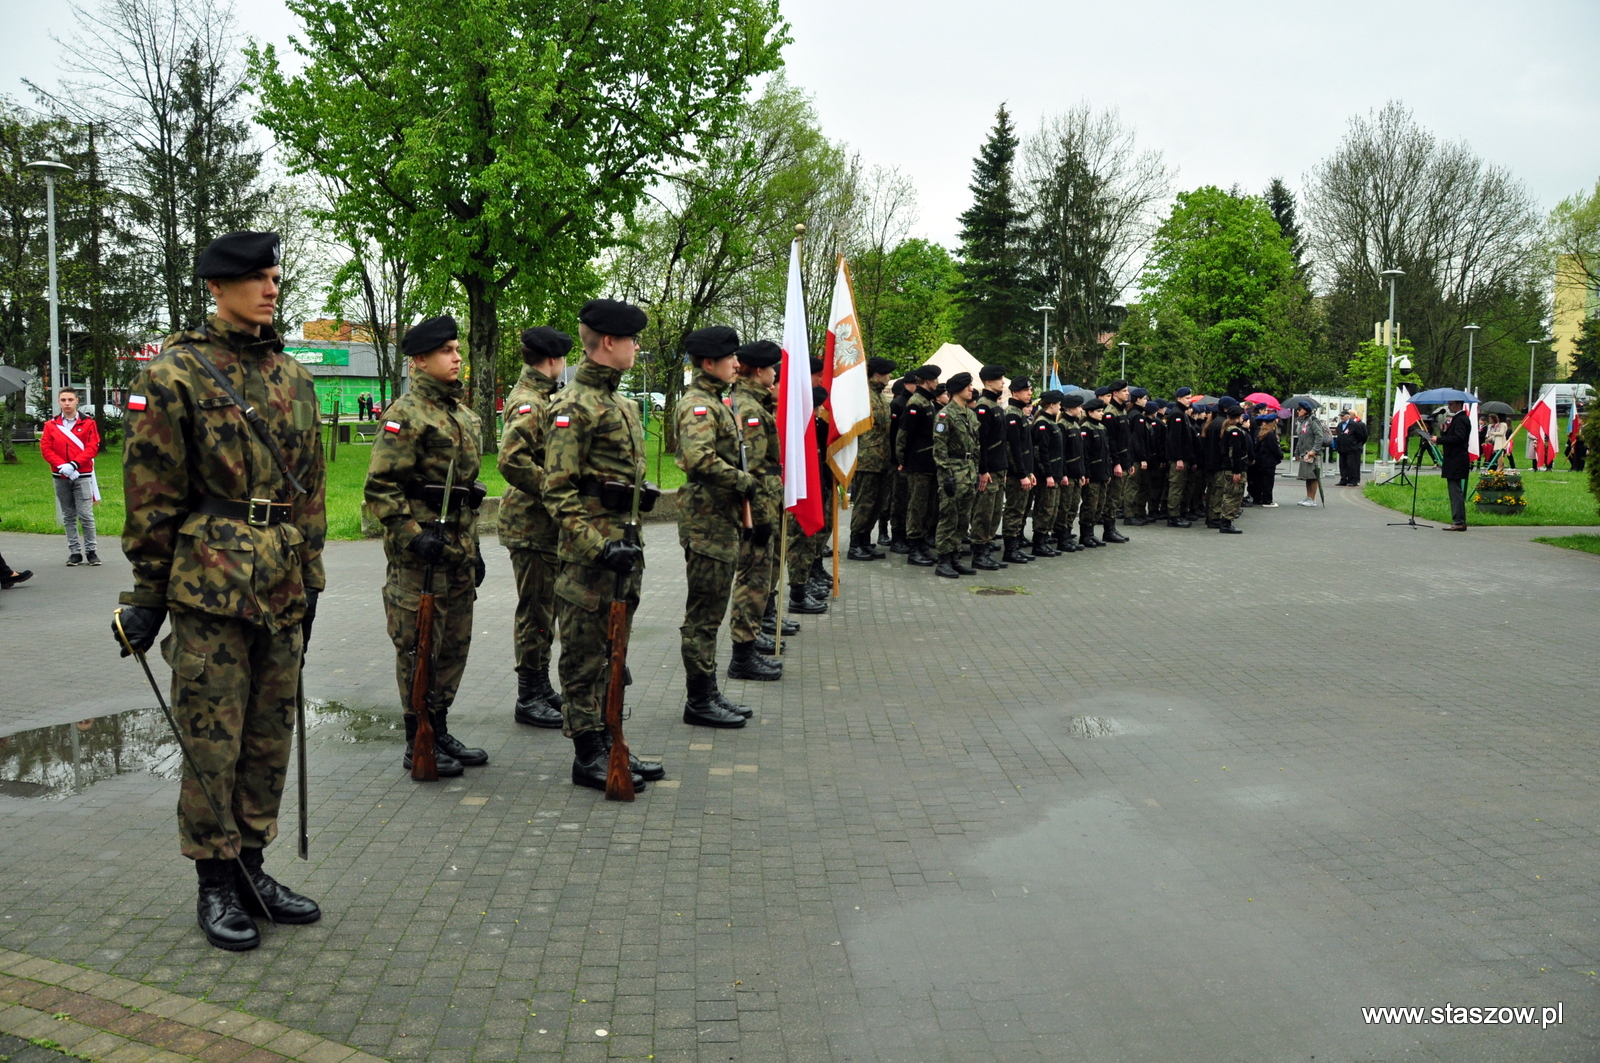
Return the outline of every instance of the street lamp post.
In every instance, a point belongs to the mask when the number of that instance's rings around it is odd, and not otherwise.
[[[1469,349],[1465,389],[1468,393],[1472,393],[1473,358],[1475,335],[1477,331],[1481,330],[1481,326],[1474,324],[1469,324],[1462,327],[1469,333]]]
[[[1538,339],[1531,339],[1526,341],[1530,347],[1530,362],[1528,392],[1527,411],[1531,412],[1533,404],[1535,369],[1535,364],[1537,348],[1543,341]]]
[[[1121,349],[1121,365],[1119,377],[1126,380],[1126,348],[1130,345],[1128,341],[1119,341],[1118,345]]]
[[[50,321],[51,387],[51,402],[62,387],[60,358],[55,205],[54,189],[56,177],[71,173],[71,168],[62,162],[54,160],[40,160],[25,164],[27,168],[41,171],[45,178],[47,193],[48,292]]]
[[[1393,395],[1393,373],[1395,357],[1395,324],[1396,278],[1405,274],[1402,270],[1395,268],[1382,271],[1381,275],[1389,278],[1389,309],[1386,332],[1387,349],[1384,402],[1385,416],[1381,437],[1379,461],[1389,461]]]
[[[1041,390],[1048,386],[1049,375],[1048,370],[1049,357],[1048,334],[1048,326],[1049,314],[1056,309],[1052,306],[1035,306],[1030,309],[1044,313],[1043,344],[1040,384]]]

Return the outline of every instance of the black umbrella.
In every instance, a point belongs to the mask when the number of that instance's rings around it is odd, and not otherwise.
[[[1507,404],[1499,401],[1490,401],[1483,403],[1480,407],[1480,413],[1513,416],[1517,412]]]
[[[1306,403],[1313,410],[1321,409],[1322,405],[1320,402],[1309,395],[1303,394],[1299,394],[1291,397],[1283,403],[1283,408],[1288,409],[1292,409],[1302,402]]]
[[[0,398],[16,392],[25,390],[31,382],[31,377],[19,368],[8,366],[0,366]]]

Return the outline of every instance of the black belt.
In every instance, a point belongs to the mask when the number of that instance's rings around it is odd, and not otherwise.
[[[607,510],[618,513],[631,513],[633,484],[619,480],[603,480],[593,475],[582,477],[575,482],[577,493],[584,496],[597,498]],[[641,485],[639,509],[642,513],[651,512],[661,492],[660,488],[652,482],[646,481]]]
[[[288,503],[277,503],[258,498],[245,501],[225,500],[202,495],[192,511],[200,514],[242,520],[253,526],[265,527],[291,521],[293,514],[293,505]]]
[[[414,480],[407,483],[404,493],[407,499],[425,501],[434,508],[442,511],[445,487],[441,484],[432,484]],[[478,510],[486,493],[486,487],[476,480],[472,485],[454,485],[451,489],[457,512],[463,507]]]

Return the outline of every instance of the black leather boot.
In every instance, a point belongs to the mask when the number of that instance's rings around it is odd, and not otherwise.
[[[1006,537],[1005,542],[1005,551],[1002,559],[1009,564],[1028,564],[1032,559],[1021,550],[1021,537]]]
[[[1224,520],[1219,523],[1218,529],[1220,533],[1227,534],[1243,534],[1242,529],[1236,528],[1230,520]]]
[[[686,679],[687,697],[683,712],[683,720],[686,724],[718,728],[743,728],[746,723],[746,718],[725,708],[718,702],[715,675],[691,676]]]
[[[902,532],[895,538],[891,541],[890,550],[891,553],[903,555],[911,553],[911,547],[910,542]]]
[[[1081,533],[1078,539],[1080,549],[1090,549],[1103,547],[1105,544],[1093,536],[1093,525],[1081,525]]]
[[[939,577],[957,579],[961,576],[954,566],[954,559],[951,553],[937,555],[935,573]]]
[[[1103,541],[1107,543],[1125,543],[1129,541],[1127,537],[1122,535],[1115,530],[1115,520],[1105,522],[1102,532],[1103,536]]]
[[[734,702],[725,695],[717,686],[713,675],[712,680],[712,700],[726,712],[737,715],[746,720],[753,718],[753,710],[748,706]]]
[[[825,614],[829,607],[827,601],[819,601],[809,596],[806,592],[805,584],[791,585],[788,607],[789,613],[802,614]]]
[[[229,951],[247,951],[260,945],[260,935],[255,923],[240,901],[236,871],[231,860],[206,858],[194,861],[199,882],[197,908],[198,925],[211,945]]]
[[[316,902],[285,887],[266,873],[263,867],[264,849],[244,848],[241,853],[241,861],[255,892],[243,880],[237,883],[238,896],[246,911],[254,916],[267,916],[276,924],[303,925],[317,922],[322,914]],[[236,864],[233,869],[237,878],[239,872]]]
[[[641,785],[638,780],[655,781],[665,778],[666,772],[663,762],[641,759],[630,752],[629,759],[630,769],[635,778],[636,790]],[[603,738],[608,764],[612,742],[609,731],[599,732]]]
[[[761,628],[762,633],[770,636],[777,633],[779,620],[777,609],[777,592],[773,591],[769,594]],[[782,624],[784,638],[790,638],[800,633],[801,625],[799,621],[783,619]]]
[[[846,555],[846,560],[859,561],[871,561],[882,559],[884,555],[878,553],[871,546],[869,536],[864,534],[851,534],[849,550]]]
[[[975,570],[990,571],[999,571],[1002,566],[1000,562],[994,558],[992,545],[980,544],[974,546],[974,558],[972,563]]]
[[[1067,528],[1058,529],[1055,536],[1057,549],[1061,553],[1072,553],[1077,551],[1078,547],[1074,538]]]
[[[771,660],[757,653],[755,640],[748,642],[734,642],[732,658],[728,670],[728,678],[758,681],[774,681],[781,680],[783,675],[782,663]]]
[[[467,747],[448,731],[448,710],[441,709],[434,712],[436,751],[447,754],[464,767],[486,766],[489,759],[486,751],[476,747]]]
[[[769,656],[781,655],[784,648],[778,646],[774,635],[763,632],[759,632],[754,642],[756,652]]]
[[[1180,528],[1187,528],[1192,526],[1190,521],[1181,517],[1169,517],[1167,519],[1167,523],[1169,527]]]
[[[517,671],[518,695],[514,710],[514,719],[517,723],[544,728],[559,728],[563,726],[563,717],[559,709],[548,701],[541,687],[538,676],[532,673]],[[542,685],[548,687],[548,677]]]
[[[1032,544],[1033,556],[1040,557],[1052,558],[1060,555],[1054,545],[1053,538],[1043,533],[1035,533]]]
[[[575,755],[571,775],[572,784],[602,791],[606,789],[610,749],[607,733],[603,731],[591,731],[574,736]],[[646,788],[644,778],[634,773],[633,785],[636,792],[641,792]]]
[[[958,552],[951,555],[951,563],[958,574],[965,576],[977,575],[977,569],[969,564],[965,563],[961,554]]]
[[[442,778],[460,776],[464,770],[460,762],[454,759],[438,742],[438,730],[436,725],[435,732],[435,758],[438,775]],[[405,771],[409,773],[412,768],[412,754],[417,725],[415,716],[405,715],[406,743],[402,763]]]
[[[825,575],[821,577],[809,576],[805,585],[807,596],[826,601],[831,597],[833,586],[831,575]]]

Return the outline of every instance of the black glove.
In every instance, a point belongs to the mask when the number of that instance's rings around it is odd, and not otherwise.
[[[762,522],[754,525],[750,533],[750,540],[756,547],[764,547],[770,542],[774,525],[770,522]]]
[[[757,496],[758,488],[757,483],[753,482],[743,491],[743,497],[746,502],[754,503]]]
[[[409,549],[429,566],[438,566],[443,562],[445,553],[450,541],[447,532],[435,525],[429,524],[409,543]]]
[[[623,541],[612,540],[607,542],[600,555],[599,561],[602,566],[616,573],[624,575],[631,573],[642,556],[642,549],[639,545]]]
[[[944,492],[947,497],[954,498],[956,494],[956,479],[952,476],[945,476],[942,481],[942,485]]]
[[[133,649],[142,653],[150,649],[167,615],[166,609],[138,606],[123,606],[120,612],[121,627]],[[119,656],[129,656],[129,652],[117,632],[117,622],[115,618],[112,627],[114,637],[121,651]]]
[[[302,635],[302,652],[304,652],[309,643],[316,615],[320,590],[307,588],[306,593],[306,611],[301,621]]]
[[[481,587],[486,575],[486,563],[480,553],[474,560],[475,576],[475,587]]]

